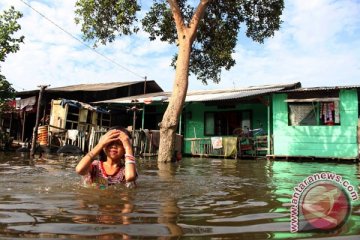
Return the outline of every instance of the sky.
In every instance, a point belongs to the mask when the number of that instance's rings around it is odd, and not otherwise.
[[[25,35],[25,42],[17,53],[9,54],[5,62],[1,64],[1,72],[17,91],[33,90],[42,85],[57,87],[80,84],[139,81],[144,79],[153,80],[165,91],[172,91],[175,72],[170,65],[172,57],[177,51],[176,47],[160,41],[150,41],[147,34],[141,31],[137,35],[117,38],[113,43],[99,46],[94,50],[91,43],[82,41],[80,27],[74,20],[75,0],[0,0],[0,13],[12,6],[24,15],[19,21],[22,28],[16,35]],[[276,32],[274,37],[268,39],[262,44],[253,42],[243,34],[239,34],[237,45],[233,56],[237,64],[228,71],[222,70],[221,82],[217,84],[210,82],[205,85],[191,75],[189,81],[189,90],[231,89],[252,86],[301,82],[303,87],[344,86],[360,84],[360,0],[285,0],[285,7],[282,17],[283,23],[280,30]],[[27,6],[24,1],[32,7]]]

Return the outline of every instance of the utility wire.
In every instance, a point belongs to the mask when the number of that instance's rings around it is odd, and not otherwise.
[[[24,88],[19,86],[12,83],[11,84],[11,85],[19,89],[22,89],[23,91],[27,90]]]
[[[61,30],[88,48],[104,58],[112,63],[125,70],[143,79],[146,79],[146,75],[145,77],[121,65],[112,59],[101,53],[95,49],[85,43],[80,39],[75,36],[66,30],[50,19],[43,14],[41,12],[34,8],[24,0],[19,0],[23,3],[36,12],[52,24],[54,25]]]

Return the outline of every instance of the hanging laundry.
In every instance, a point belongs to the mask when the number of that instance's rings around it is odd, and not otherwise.
[[[339,124],[340,123],[339,108],[339,101],[335,101],[334,104],[334,120],[335,124]]]
[[[213,149],[218,149],[222,148],[222,137],[211,137],[211,141]]]
[[[334,123],[334,114],[335,106],[333,102],[329,102],[327,103],[323,103],[323,108],[324,120],[324,124],[327,125],[333,125]]]

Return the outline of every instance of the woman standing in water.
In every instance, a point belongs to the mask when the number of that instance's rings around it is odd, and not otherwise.
[[[137,177],[135,157],[134,159],[129,133],[125,128],[119,127],[112,127],[106,134],[102,136],[97,145],[82,158],[76,167],[76,172],[85,177],[85,183],[89,184],[93,184],[100,187],[104,187],[120,183],[124,183],[128,186],[133,186]],[[99,160],[94,160],[97,155],[99,155]]]

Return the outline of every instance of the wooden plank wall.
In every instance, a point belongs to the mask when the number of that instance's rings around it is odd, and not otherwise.
[[[274,146],[274,155],[283,156],[297,156],[331,158],[358,158],[358,133],[357,129],[358,121],[358,102],[357,91],[353,89],[340,90],[340,117],[341,125],[337,126],[288,126],[288,110],[286,100],[287,94],[279,94],[274,96],[273,103],[273,120],[274,132],[273,136]]]

